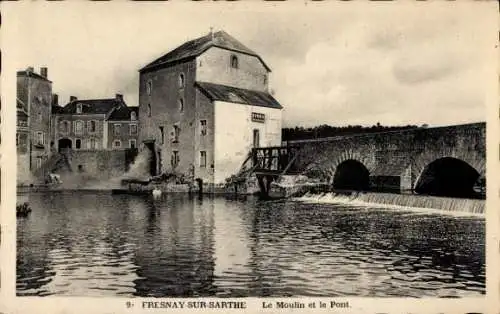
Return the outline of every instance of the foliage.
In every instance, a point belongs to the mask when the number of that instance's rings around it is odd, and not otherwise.
[[[322,125],[306,128],[298,126],[294,128],[282,128],[282,140],[285,141],[296,140],[311,139],[329,137],[351,135],[356,134],[360,134],[382,132],[404,130],[418,128],[416,125],[396,126],[384,126],[379,123],[375,125],[371,126],[351,125],[338,127],[339,126]],[[426,128],[428,125],[422,125],[421,128]]]

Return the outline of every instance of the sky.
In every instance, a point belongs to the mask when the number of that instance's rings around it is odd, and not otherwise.
[[[17,71],[33,65],[37,72],[42,65],[48,67],[48,74],[53,83],[53,92],[59,94],[59,102],[64,105],[72,94],[81,99],[114,97],[115,93],[122,93],[128,105],[138,105],[138,69],[186,41],[208,34],[212,26],[215,31],[224,30],[260,55],[271,68],[270,86],[275,98],[285,107],[283,125],[287,127],[326,124],[339,126],[351,124],[372,125],[378,122],[384,125],[427,124],[433,126],[486,121],[485,93],[492,53],[498,37],[494,2],[458,4],[454,2],[426,3],[400,3],[302,2],[272,4],[253,1],[214,3],[146,3],[117,1],[109,3],[67,2],[17,4],[2,2],[2,46],[6,48],[2,57]]]

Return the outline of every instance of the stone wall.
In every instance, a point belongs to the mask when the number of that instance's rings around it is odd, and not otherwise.
[[[63,176],[63,180],[68,184],[71,179],[75,182],[82,183],[82,181],[103,182],[113,179],[118,179],[126,173],[127,167],[130,160],[126,150],[122,150],[108,151],[72,151],[70,163],[72,170],[71,172],[64,168],[61,169],[55,172]]]
[[[380,133],[348,136],[314,140],[290,141],[288,145],[295,145],[300,147],[296,167],[302,170],[303,174],[318,178],[331,183],[338,166],[343,162],[350,159],[358,161],[364,165],[370,173],[371,181],[377,184],[386,184],[381,182],[386,182],[390,185],[399,180],[400,190],[412,190],[426,166],[439,158],[450,157],[462,160],[474,168],[481,176],[485,176],[486,148],[485,134],[486,130],[485,123],[475,123],[463,125]]]
[[[267,91],[268,87],[268,71],[257,57],[216,47],[212,47],[200,56],[196,58],[197,62],[196,80],[202,82],[208,82],[216,84],[231,86],[246,89],[261,91]],[[238,60],[238,67],[234,68],[230,66],[231,56],[236,56]]]
[[[194,83],[195,79],[196,64],[194,60],[140,74],[139,100],[139,123],[140,127],[139,144],[145,141],[154,141],[156,146],[159,151],[162,162],[160,167],[162,172],[176,171],[184,173],[188,171],[195,163],[194,145],[193,141],[198,123],[195,118],[195,107],[196,95]],[[178,151],[179,163],[174,168],[171,161],[174,151]],[[174,130],[174,125],[180,128],[178,142],[174,142],[173,134]],[[184,88],[179,85],[181,73],[184,77]],[[147,88],[148,81],[152,83],[152,89],[149,95]],[[180,108],[180,99],[183,99],[183,109]],[[162,139],[160,127],[163,127],[163,141]]]

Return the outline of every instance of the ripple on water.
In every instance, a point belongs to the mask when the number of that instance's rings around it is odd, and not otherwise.
[[[315,204],[284,202],[228,201],[221,198],[191,199],[187,197],[170,195],[153,204],[147,199],[77,192],[50,198],[43,194],[30,194],[30,201],[44,220],[30,219],[18,223],[18,265],[16,289],[19,295],[152,296],[339,296],[454,297],[479,295],[485,292],[484,251],[484,220],[476,218],[447,217],[426,213],[407,213],[396,210],[372,209],[362,206]]]

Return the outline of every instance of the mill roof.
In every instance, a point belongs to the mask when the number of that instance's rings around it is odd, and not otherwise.
[[[203,82],[196,82],[196,86],[210,99],[213,101],[222,101],[236,103],[279,109],[283,108],[273,96],[266,92],[244,89],[229,86]]]
[[[186,42],[145,66],[138,71],[143,72],[158,67],[176,62],[193,58],[199,56],[211,47],[217,47],[246,54],[257,57],[268,71],[271,71],[259,55],[247,47],[224,31],[218,31]]]

